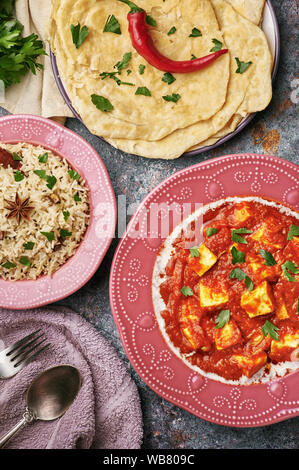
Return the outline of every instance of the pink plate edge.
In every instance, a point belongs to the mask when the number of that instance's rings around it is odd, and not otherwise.
[[[107,170],[98,152],[83,138],[71,130],[53,120],[39,116],[28,114],[11,114],[0,117],[0,124],[4,121],[21,120],[38,123],[42,123],[46,124],[54,129],[58,129],[65,134],[70,136],[75,140],[80,142],[90,153],[96,159],[100,169],[103,173],[105,180],[105,184],[108,192],[110,192],[109,198],[113,208],[112,223],[110,232],[105,238],[105,242],[94,266],[81,282],[76,283],[73,287],[58,295],[53,294],[49,300],[32,302],[25,306],[16,305],[10,304],[6,305],[1,302],[0,308],[6,308],[12,310],[23,310],[41,307],[61,300],[73,294],[83,287],[88,282],[98,269],[111,243],[114,236],[117,219],[117,206],[113,187]],[[35,145],[40,145],[51,150],[60,157],[64,157],[71,165],[72,167],[76,168],[77,164],[73,161],[65,151],[61,152],[61,150],[54,145],[45,141],[45,136],[36,140],[29,138],[7,138],[3,140],[0,132],[0,142],[7,143],[26,142]],[[78,251],[83,243],[91,241],[90,226],[89,226],[85,235],[74,255],[62,266],[57,270],[52,279],[45,276],[39,278],[35,281],[19,281],[13,282],[0,280],[0,289],[3,283],[10,285],[18,285],[30,283],[31,285],[43,279],[51,282],[55,275],[71,262],[76,261],[79,255]],[[84,179],[89,189],[90,194],[91,216],[92,221],[94,208],[92,204],[92,196],[95,191],[91,189],[88,180]],[[71,157],[75,160],[76,157]]]
[[[117,318],[116,306],[114,302],[112,288],[113,288],[117,259],[122,246],[134,222],[142,207],[144,207],[153,194],[168,183],[175,177],[182,175],[188,170],[197,168],[201,169],[215,162],[225,162],[227,158],[249,157],[260,158],[272,161],[280,165],[284,162],[288,166],[298,171],[297,165],[280,157],[268,155],[251,153],[243,154],[231,154],[213,158],[185,168],[176,172],[168,177],[156,186],[144,199],[140,204],[130,221],[124,234],[116,249],[113,259],[111,267],[109,283],[109,293],[111,309],[124,350],[135,371],[147,385],[151,389],[160,396],[175,405],[206,421],[223,426],[238,428],[250,428],[267,426],[299,416],[299,400],[295,411],[289,416],[287,410],[284,415],[283,411],[279,417],[270,419],[270,422],[264,423],[260,423],[252,425],[245,422],[241,424],[233,423],[222,423],[215,419],[204,417],[200,411],[196,410],[191,410],[189,406],[182,403],[178,403],[177,399],[167,396],[166,398],[164,392],[160,392],[155,384],[150,383],[150,381],[143,373],[138,363],[132,355],[126,343],[125,334],[126,328],[121,326],[121,324]],[[221,385],[232,392],[236,389],[244,389],[248,388],[256,390],[257,395],[261,391],[261,387],[266,387],[270,383],[262,384],[256,384],[247,386],[223,384],[214,380],[208,379],[212,382],[216,389]],[[285,376],[288,378],[299,378],[299,370]],[[276,379],[275,383],[279,383],[284,377]],[[234,196],[236,194],[228,194],[224,197]],[[175,354],[168,348],[171,355]],[[152,304],[150,309],[154,310]]]

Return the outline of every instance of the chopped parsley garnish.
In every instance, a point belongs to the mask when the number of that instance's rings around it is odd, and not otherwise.
[[[146,15],[146,21],[148,25],[156,27],[157,25],[157,24],[156,20],[149,15]]]
[[[218,231],[218,229],[212,227],[208,227],[206,230],[206,236],[209,237],[217,233]]]
[[[191,37],[198,37],[202,36],[202,34],[200,30],[198,28],[194,27],[192,30],[192,33],[188,36]]]
[[[192,296],[194,295],[192,294],[194,294],[192,289],[191,288],[187,286],[183,286],[180,290],[180,291],[183,295],[187,297]]]
[[[97,108],[98,109],[103,112],[108,112],[114,109],[114,107],[107,98],[104,97],[100,95],[93,94],[92,96],[91,94],[91,100],[92,102]]]
[[[113,79],[117,84],[118,86],[123,85],[134,86],[134,84],[129,82],[124,82],[119,79],[116,75],[119,75],[119,72],[104,72],[100,74],[100,76],[102,79],[103,80],[107,78]]]
[[[197,58],[193,53],[191,56],[191,60],[196,60]]]
[[[252,233],[252,230],[249,230],[245,228],[239,228],[241,229],[236,229],[232,230],[232,240],[237,243],[248,244],[248,242],[242,237],[238,234],[248,234]]]
[[[117,63],[117,64],[113,67],[118,69],[119,75],[121,72],[121,71],[127,67],[132,57],[132,53],[130,52],[124,54],[122,60],[118,62]]]
[[[75,26],[72,24],[70,28],[71,30],[73,43],[74,43],[77,49],[80,47],[87,37],[89,33],[88,27],[86,26],[81,27],[80,23],[79,23]]]
[[[219,314],[216,320],[216,328],[220,329],[221,328],[222,328],[227,324],[229,323],[231,313],[230,310],[222,310]]]
[[[49,232],[43,232],[41,231],[40,233],[45,236],[48,240],[49,241],[53,241],[55,237],[54,238],[54,233],[53,231]]]
[[[11,261],[8,261],[4,263],[3,262],[2,267],[6,269],[11,269],[16,267],[16,265],[15,264],[10,262]]]
[[[27,250],[32,250],[35,244],[34,242],[27,242],[23,244],[24,249]]]
[[[60,230],[60,235],[62,238],[66,238],[71,236],[73,234],[67,230],[63,229]]]
[[[48,154],[47,152],[43,154],[38,157],[39,162],[42,163],[46,163],[48,160]]]
[[[151,96],[151,92],[149,91],[147,87],[138,87],[135,93],[135,95],[138,95]]]
[[[238,67],[237,68],[236,73],[243,74],[249,67],[252,63],[251,61],[249,62],[243,62],[238,59],[240,58],[235,57],[236,62]]]
[[[18,169],[14,174],[14,179],[17,183],[18,182],[22,181],[25,177]]]
[[[63,216],[65,221],[67,221],[70,215],[70,212],[68,211],[63,211]]]
[[[139,74],[142,75],[143,75],[145,69],[145,65],[141,64],[139,66]]]
[[[278,330],[279,332],[279,328],[268,320],[267,319],[265,323],[261,328],[263,334],[266,338],[269,335],[271,338],[277,341],[279,340],[279,336],[277,332]]]
[[[46,185],[51,191],[55,185],[57,181],[56,177],[54,176],[46,176],[47,185]]]
[[[235,247],[234,246],[231,248],[232,260],[232,264],[243,263],[245,262],[245,253],[241,251],[240,251]]]
[[[121,33],[120,25],[118,21],[114,15],[110,15],[107,19],[104,27],[103,32],[109,32],[114,33],[120,35]]]
[[[176,79],[170,72],[166,72],[166,74],[165,72],[162,78],[162,81],[169,84],[169,85],[173,83],[173,82],[177,80]]]
[[[260,255],[264,258],[265,262],[264,264],[268,266],[274,266],[276,263],[276,261],[271,253],[268,252],[263,249],[260,249]]]
[[[172,28],[168,31],[167,35],[171,35],[175,33],[177,29],[176,28],[174,25],[173,27],[170,27]]]
[[[30,267],[31,265],[31,263],[28,257],[24,256],[22,256],[19,260],[19,261],[22,265]]]
[[[181,97],[181,95],[173,93],[172,95],[168,95],[162,96],[163,99],[168,102],[172,102],[177,103]]]
[[[246,286],[249,291],[252,291],[254,287],[254,285],[252,281],[249,276],[247,276],[245,272],[239,268],[236,268],[232,270],[229,277],[232,279],[244,280]]]
[[[80,202],[82,199],[80,197],[78,192],[74,195],[74,199],[76,202]]]
[[[17,153],[13,152],[12,155],[13,160],[16,161],[21,161],[22,159]]]
[[[80,178],[80,174],[74,170],[69,170],[68,173],[70,177],[74,180],[78,180]]]
[[[299,226],[293,225],[291,225],[291,226],[288,233],[287,240],[292,240],[294,236],[299,236]]]
[[[214,38],[215,39],[212,39],[213,44],[214,42],[214,47],[209,51],[211,52],[216,52],[222,49],[223,43],[218,40]]]
[[[34,170],[33,173],[40,177],[42,179],[46,179],[46,171],[44,170]]]
[[[198,248],[200,248],[196,246],[191,248],[189,249],[191,250],[189,250],[192,257],[198,257],[200,256]]]
[[[298,266],[293,262],[288,260],[283,264],[282,265],[282,270],[284,274],[288,281],[293,282],[297,282],[297,278],[296,280],[290,273],[294,274],[298,274],[299,272]]]

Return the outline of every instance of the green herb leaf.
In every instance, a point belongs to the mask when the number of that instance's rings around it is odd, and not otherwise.
[[[104,27],[103,32],[109,32],[120,35],[121,33],[120,25],[118,21],[114,15],[110,15],[107,19]]]
[[[46,179],[46,171],[44,170],[34,170],[33,173],[40,177],[42,179]]]
[[[151,92],[149,91],[147,87],[138,87],[135,93],[135,95],[138,95],[151,96]]]
[[[236,57],[235,59],[237,63],[238,69],[237,67],[236,73],[243,74],[249,67],[252,63],[251,61],[246,63],[239,60],[240,59]]]
[[[24,256],[23,256],[19,259],[19,263],[21,263],[23,265],[30,267],[31,265],[31,263],[28,257]]]
[[[299,226],[295,225],[291,225],[291,226],[288,233],[287,240],[292,240],[295,235],[295,237],[299,236]]]
[[[239,268],[236,268],[232,270],[229,277],[232,279],[244,280],[245,282],[245,284],[249,291],[252,291],[254,287],[254,285],[251,279],[247,276],[245,272]]]
[[[248,243],[244,238],[239,235],[241,233],[245,234],[249,234],[253,232],[252,230],[249,230],[245,228],[239,228],[241,229],[236,229],[232,230],[232,240],[236,242],[237,243],[248,244]]]
[[[120,74],[122,70],[126,68],[128,65],[132,57],[132,53],[130,52],[124,54],[122,60],[121,60],[113,67],[118,69],[118,73]]]
[[[17,183],[18,182],[22,181],[25,177],[18,169],[14,174],[14,179]]]
[[[119,72],[102,72],[100,75],[100,76],[102,79],[103,80],[107,78],[113,79],[117,84],[118,86],[123,85],[135,86],[134,85],[133,83],[125,82],[121,81],[116,75],[119,75]]]
[[[217,52],[222,49],[223,43],[218,40],[214,38],[213,40],[212,38],[212,42],[213,42],[215,46],[209,51],[211,52]]]
[[[78,180],[80,178],[80,174],[77,172],[73,170],[69,170],[68,173],[71,178],[71,179],[76,180]]]
[[[63,216],[65,221],[67,221],[70,215],[70,212],[68,211],[63,211]]]
[[[218,229],[212,227],[208,227],[206,230],[206,234],[208,238],[209,237],[217,233],[218,231]]]
[[[192,296],[194,295],[192,294],[194,294],[192,289],[191,288],[187,286],[183,286],[180,291],[183,295],[187,297]]]
[[[60,235],[62,238],[66,238],[71,236],[73,234],[67,230],[63,229],[60,230]]]
[[[268,252],[263,249],[260,249],[260,255],[264,258],[265,262],[264,264],[268,266],[273,266],[277,263],[276,262],[272,254]]]
[[[87,37],[89,33],[88,27],[86,26],[81,27],[80,23],[79,23],[75,26],[72,24],[70,28],[71,30],[73,43],[74,43],[77,49],[79,48]]]
[[[43,154],[38,157],[39,162],[42,163],[46,163],[48,160],[48,154],[47,152]]]
[[[169,85],[173,83],[173,82],[177,80],[176,79],[170,72],[166,72],[166,74],[165,72],[162,78],[162,81],[169,84]]]
[[[176,28],[174,25],[173,27],[170,27],[172,28],[168,31],[167,35],[171,35],[175,33],[177,29]]]
[[[231,249],[232,259],[232,264],[243,263],[245,262],[245,253],[236,249],[237,248],[233,246]]]
[[[263,334],[266,338],[269,335],[271,338],[277,341],[279,340],[279,336],[277,332],[278,330],[279,332],[279,328],[268,320],[267,319],[265,323],[261,328]]]
[[[56,177],[53,175],[51,176],[46,176],[47,185],[46,185],[51,191],[55,185],[57,181]]]
[[[156,20],[149,15],[146,15],[146,21],[148,25],[155,27],[157,26],[157,24]]]
[[[91,100],[94,105],[100,110],[103,112],[108,112],[114,109],[113,105],[112,105],[108,99],[104,97],[99,95],[94,94],[92,95],[91,96]]]
[[[2,266],[3,268],[7,269],[11,269],[16,267],[16,265],[15,264],[8,261],[2,264]]]
[[[82,199],[80,197],[78,192],[74,195],[74,199],[76,202],[80,202]]]
[[[139,74],[142,75],[143,75],[145,69],[145,65],[141,64],[139,66]]]
[[[230,310],[222,310],[219,314],[216,320],[216,328],[220,329],[221,328],[222,328],[227,324],[229,323],[231,313]]]
[[[170,95],[162,96],[163,99],[168,102],[172,102],[177,103],[181,97],[181,95],[173,93],[174,94]]]
[[[202,36],[202,34],[200,30],[196,28],[194,28],[193,27],[192,32],[189,36],[190,37],[198,37]]]
[[[198,257],[200,256],[198,248],[200,247],[196,246],[191,248],[189,249],[191,250],[189,250],[192,257]]]
[[[48,240],[49,241],[53,241],[55,237],[54,238],[54,233],[53,231],[49,232],[43,232],[41,231],[40,233],[45,236]]]
[[[193,53],[191,56],[191,60],[196,60],[197,58]]]
[[[17,153],[13,152],[12,155],[13,160],[16,161],[22,161],[22,159]]]
[[[34,242],[26,242],[28,243],[24,243],[23,246],[25,250],[32,250],[35,244]]]
[[[288,260],[283,264],[282,265],[282,270],[284,274],[288,281],[293,282],[297,282],[297,279],[294,278],[289,272],[289,271],[293,274],[298,274],[299,272],[298,266],[293,262]]]

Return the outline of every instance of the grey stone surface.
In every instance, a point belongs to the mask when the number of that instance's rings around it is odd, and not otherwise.
[[[89,133],[87,129],[77,120],[69,118],[66,125],[86,139],[100,154],[108,170],[116,195],[126,195],[128,205],[140,202],[154,187],[174,172],[204,160],[227,154],[238,153],[260,153],[277,155],[298,164],[298,109],[295,102],[296,96],[291,97],[295,79],[299,78],[296,57],[298,45],[298,0],[272,0],[279,21],[281,37],[281,57],[278,75],[274,85],[273,100],[266,110],[258,114],[250,125],[231,141],[214,150],[195,157],[182,157],[175,161],[150,160],[122,153]],[[208,423],[169,403],[153,392],[140,378],[132,368],[123,350],[113,319],[109,303],[109,275],[112,258],[119,240],[114,239],[102,264],[95,275],[82,289],[59,303],[70,307],[79,314],[83,316],[100,331],[115,348],[125,364],[139,389],[142,406],[144,425],[144,440],[143,447],[149,449],[183,449],[230,448],[237,449],[278,448],[293,449],[298,447],[299,433],[299,417],[266,427],[247,429],[236,429]],[[0,114],[6,114],[3,109]]]

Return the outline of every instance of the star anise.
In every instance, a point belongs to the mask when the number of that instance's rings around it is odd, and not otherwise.
[[[6,215],[7,219],[14,217],[16,217],[17,221],[18,225],[19,224],[22,218],[26,220],[29,220],[29,213],[33,208],[33,207],[29,205],[30,201],[29,197],[22,201],[19,196],[16,192],[15,200],[11,201],[4,199],[5,201],[8,205],[4,207],[10,212]]]

